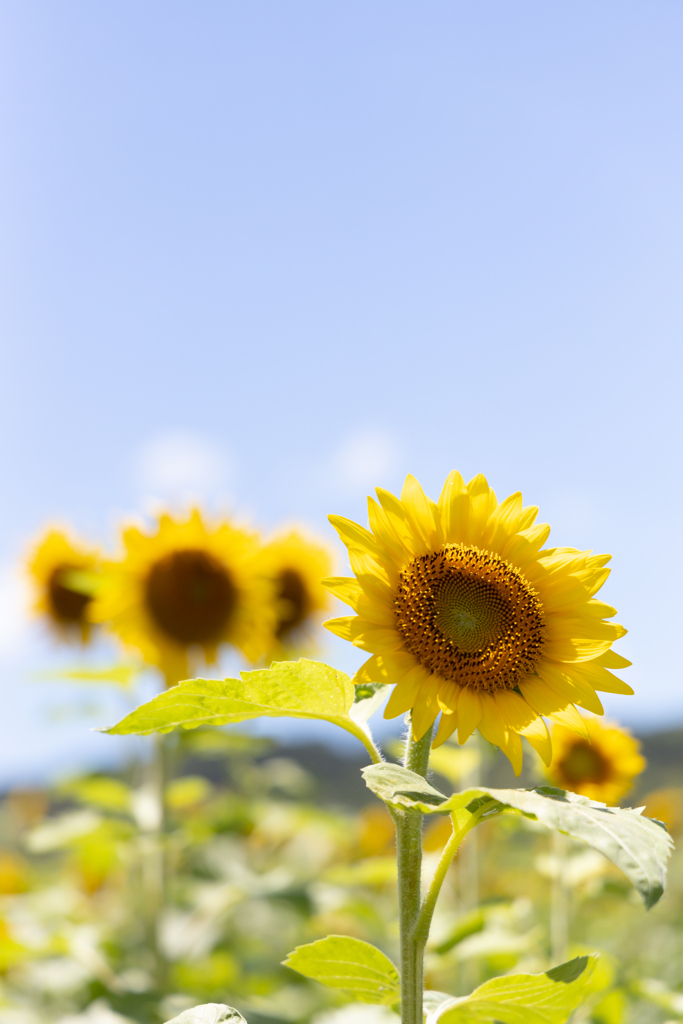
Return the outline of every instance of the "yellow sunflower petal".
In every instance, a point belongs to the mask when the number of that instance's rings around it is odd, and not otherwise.
[[[569,704],[567,707],[560,711],[551,713],[548,717],[572,730],[590,740],[590,736],[585,721],[581,716],[573,704]]]
[[[521,512],[517,528],[518,531],[525,531],[531,528],[534,524],[539,511],[538,506],[525,506]]]
[[[358,578],[366,576],[376,577],[381,582],[388,586],[392,583],[389,570],[385,562],[381,562],[373,557],[367,552],[359,549],[351,548],[348,552],[349,561],[352,571]]]
[[[594,595],[604,584],[610,575],[611,569],[599,566],[592,567],[577,571],[576,575],[585,588],[590,597]]]
[[[578,662],[591,661],[608,650],[612,643],[612,639],[602,640],[574,639],[576,640],[560,640],[547,642],[543,650],[544,655],[551,660],[559,662]]]
[[[456,712],[461,687],[456,683],[438,678],[438,690],[437,697],[440,709],[449,714]]]
[[[348,640],[353,642],[360,631],[360,625],[361,621],[358,616],[345,616],[327,620],[322,624],[326,629],[343,639]]]
[[[367,574],[359,574],[357,578],[359,585],[366,596],[372,598],[377,601],[393,607],[395,596],[394,591],[389,587],[387,583],[375,575]]]
[[[321,580],[321,584],[331,593],[345,603],[357,610],[357,604],[362,592],[360,584],[356,578],[342,577],[330,577],[325,579]]]
[[[413,553],[413,543],[408,530],[394,516],[392,520],[385,511],[373,498],[368,497],[368,517],[371,530],[381,544],[396,562],[401,563]]]
[[[538,524],[527,529],[521,530],[509,538],[501,553],[504,558],[514,564],[522,567],[537,555],[538,551],[542,548],[550,533],[550,526],[546,524]]]
[[[571,702],[576,703],[597,715],[604,715],[604,709],[593,687],[579,673],[568,666],[563,666],[552,663],[546,659],[542,659],[537,666],[537,671],[540,676],[561,699],[564,695]]]
[[[467,543],[476,543],[481,536],[485,525],[497,505],[497,500],[494,492],[489,486],[487,481],[483,474],[478,474],[468,483],[467,487],[470,504],[466,539]]]
[[[462,541],[466,535],[468,522],[470,501],[466,485],[460,473],[454,471],[449,474],[440,496],[438,506],[441,519],[442,536],[445,543],[457,543]]]
[[[396,618],[393,606],[389,605],[385,602],[361,594],[356,606],[356,610],[358,614],[368,621],[380,626],[390,629],[395,632]]]
[[[366,529],[353,521],[337,515],[329,515],[328,519],[337,532],[343,543],[348,547],[356,548],[362,551],[367,551],[374,558],[381,559],[382,553],[374,536]]]
[[[355,647],[374,653],[383,654],[389,654],[400,651],[404,648],[404,641],[394,628],[379,627],[365,621],[352,641]]]
[[[405,508],[400,500],[390,492],[380,488],[375,488],[381,506],[395,532],[402,540],[405,546],[408,557],[426,552],[426,545],[420,533],[416,531]]]
[[[478,728],[481,734],[491,743],[502,748],[506,745],[507,741],[505,722],[493,696],[487,693],[480,693],[481,705],[481,717]]]
[[[385,719],[391,719],[410,710],[416,702],[423,684],[430,676],[429,672],[419,665],[415,665],[405,676],[396,683],[385,709],[384,715]]]
[[[506,726],[516,732],[520,733],[532,722],[537,718],[537,714],[525,700],[513,691],[508,690],[495,692],[494,699],[500,711]]]
[[[561,697],[539,677],[535,676],[526,679],[519,684],[520,691],[527,702],[538,714],[546,716],[557,711],[561,711],[570,701],[568,696]]]
[[[355,685],[366,683],[387,682],[383,677],[384,673],[381,656],[373,655],[362,664],[353,677],[353,681]]]
[[[510,761],[516,777],[520,775],[523,763],[523,750],[520,735],[514,731],[508,730],[506,733],[506,738],[504,743],[500,748]]]
[[[574,640],[609,640],[613,642],[627,634],[626,629],[619,624],[596,619],[589,616],[584,618],[575,617],[571,618],[557,615],[548,615],[546,622],[548,641]]]
[[[416,741],[423,736],[434,722],[440,710],[437,699],[438,685],[435,677],[431,676],[423,682],[411,713],[411,724],[413,736]]]
[[[458,742],[463,745],[477,727],[481,719],[482,709],[479,693],[472,688],[464,687],[459,695],[457,712],[458,720]]]
[[[433,547],[436,541],[437,528],[435,519],[436,505],[428,499],[416,478],[409,474],[406,478],[401,494],[401,501],[408,515],[414,530],[423,540],[428,548]]]
[[[516,492],[499,504],[491,513],[482,536],[483,546],[500,554],[503,550],[511,537],[516,533],[522,513],[523,505],[521,492]]]
[[[596,663],[607,668],[621,669],[622,668],[630,667],[633,663],[628,660],[613,650],[610,649],[595,659]]]
[[[590,599],[586,605],[582,606],[582,615],[590,615],[599,618],[610,618],[617,614],[617,610],[603,601],[595,599]]]
[[[440,720],[439,727],[432,745],[435,748],[439,746],[449,738],[455,730],[457,726],[457,715],[454,713],[449,713],[443,712]]]
[[[546,767],[551,763],[552,757],[552,743],[545,721],[539,716],[522,731],[522,734],[541,758]]]
[[[573,669],[572,676],[580,673],[595,690],[626,695],[633,695],[634,691],[630,686],[594,660],[581,663],[580,667]]]

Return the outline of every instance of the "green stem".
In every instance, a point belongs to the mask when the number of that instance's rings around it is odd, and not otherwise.
[[[364,746],[369,754],[371,759],[374,764],[382,763],[383,759],[382,754],[375,744],[370,734],[364,730],[361,726],[357,726],[355,722],[356,728],[352,729],[347,730],[358,739]]]
[[[481,812],[471,816],[459,829],[455,829],[445,846],[416,920],[413,935],[413,939],[420,956],[424,952],[430,929],[435,906],[448,869],[462,841],[471,829],[478,823]]]
[[[414,936],[415,927],[420,911],[421,893],[422,839],[422,812],[415,810],[405,810],[396,815],[400,941],[401,953],[401,1024],[423,1024],[423,951],[417,947]],[[408,729],[403,766],[425,778],[427,774],[433,727],[417,742],[413,740],[411,724],[408,718]]]

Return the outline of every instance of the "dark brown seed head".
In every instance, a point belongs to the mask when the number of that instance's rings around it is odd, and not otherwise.
[[[173,640],[182,645],[215,643],[220,640],[236,606],[237,592],[229,571],[219,560],[203,550],[185,549],[170,553],[153,564],[146,581],[145,599],[148,610],[157,627]]]

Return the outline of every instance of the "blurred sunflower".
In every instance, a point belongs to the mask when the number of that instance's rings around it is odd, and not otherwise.
[[[295,529],[287,533],[274,538],[262,547],[257,557],[259,570],[269,581],[273,589],[276,619],[270,645],[269,655],[276,657],[306,647],[310,630],[316,622],[316,612],[322,612],[328,604],[328,596],[320,580],[329,574],[332,566],[332,555],[326,547],[309,539]]]
[[[90,637],[92,626],[90,615],[93,597],[98,582],[99,560],[98,553],[71,539],[63,530],[50,529],[35,546],[28,560],[28,567],[33,580],[36,596],[34,610],[45,618],[62,639],[78,638],[86,644]]]
[[[585,721],[589,739],[561,726],[555,726],[552,733],[554,756],[546,774],[550,782],[562,789],[569,790],[611,805],[616,804],[632,787],[634,779],[645,769],[647,762],[640,753],[640,743],[625,729],[611,722],[601,723],[594,719]]]
[[[518,775],[522,764],[521,734],[527,738],[548,765],[552,747],[543,715],[588,736],[576,703],[600,715],[604,712],[595,690],[629,694],[634,691],[608,670],[631,664],[609,649],[626,631],[622,626],[605,621],[617,611],[593,597],[610,573],[604,566],[610,557],[570,548],[542,549],[551,527],[534,523],[539,509],[524,506],[519,491],[500,503],[481,473],[466,485],[458,472],[452,472],[437,503],[426,497],[416,479],[408,475],[400,499],[378,488],[379,504],[369,498],[370,531],[338,515],[329,518],[347,547],[354,578],[334,578],[323,583],[358,614],[328,621],[328,629],[372,654],[354,680],[396,683],[384,715],[391,718],[411,709],[413,736],[420,739],[442,711],[435,746],[458,729],[459,742],[463,744],[475,729],[507,754]]]
[[[160,667],[170,686],[188,675],[188,653],[201,649],[207,662],[215,661],[219,644],[226,642],[233,644],[253,663],[264,655],[272,629],[273,614],[269,586],[256,572],[254,565],[258,544],[256,536],[225,521],[209,529],[199,511],[194,509],[186,521],[177,521],[167,514],[160,515],[155,532],[148,534],[133,526],[123,531],[124,558],[105,563],[102,586],[93,608],[93,618],[104,623],[126,644],[138,649],[146,661]]]

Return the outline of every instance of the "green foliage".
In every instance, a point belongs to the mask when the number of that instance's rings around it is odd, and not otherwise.
[[[374,695],[357,703],[354,710],[355,689],[348,675],[321,663],[300,658],[300,661],[275,663],[268,669],[241,673],[241,679],[210,680],[198,679],[185,681],[167,690],[134,711],[115,726],[105,731],[114,734],[132,734],[148,735],[155,732],[168,732],[177,727],[192,728],[202,725],[221,725],[245,721],[259,717],[294,717],[325,720],[346,730],[367,745],[368,735],[363,720],[365,712],[374,710]]]
[[[73,797],[82,803],[98,807],[105,810],[127,812],[130,808],[130,789],[122,781],[106,776],[93,776],[76,778],[64,783],[60,788],[64,795]]]
[[[595,955],[576,958],[543,974],[520,974],[490,979],[465,998],[450,1000],[441,1004],[428,1018],[428,1024],[504,1024],[563,1024],[584,999],[596,959]]]
[[[171,1020],[166,1024],[246,1024],[244,1017],[234,1008],[224,1004],[210,1003],[194,1007],[185,1011]]]
[[[447,798],[419,776],[399,766],[382,763],[364,768],[363,773],[367,786],[386,802],[400,807],[417,809],[427,814],[451,812],[461,826],[467,815],[477,814],[483,820],[504,812],[515,811],[584,842],[601,852],[621,869],[640,894],[647,908],[652,907],[662,895],[666,879],[666,865],[672,849],[672,841],[663,824],[642,816],[640,810],[610,807],[576,794],[545,786],[530,790],[506,790],[478,787]]]
[[[465,939],[471,935],[479,933],[484,929],[486,922],[486,913],[484,908],[476,908],[460,918],[445,939],[440,942],[436,948],[437,952],[442,955],[448,952]]]
[[[390,960],[377,947],[358,939],[346,936],[331,935],[318,941],[297,947],[284,961],[284,965],[329,987],[341,989],[364,1003],[392,1005],[400,999],[400,985],[398,973]]]
[[[93,683],[111,683],[126,689],[131,687],[135,679],[142,670],[142,666],[138,664],[121,663],[105,668],[87,667],[65,668],[36,674],[37,679],[60,679],[74,682]]]

